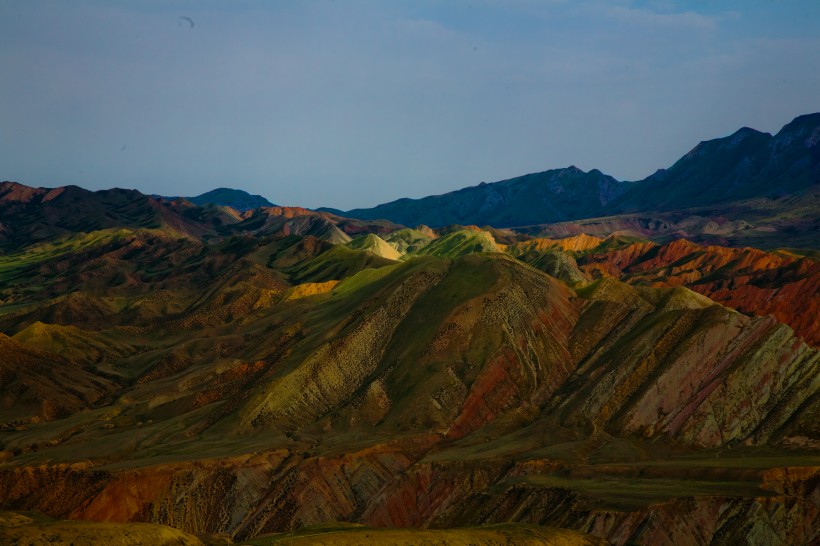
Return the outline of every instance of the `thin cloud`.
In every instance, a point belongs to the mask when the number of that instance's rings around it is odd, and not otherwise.
[[[613,6],[608,9],[606,13],[611,18],[623,23],[642,26],[668,28],[679,28],[703,31],[714,31],[719,27],[717,18],[690,11],[671,13],[664,13],[643,9],[620,6]]]

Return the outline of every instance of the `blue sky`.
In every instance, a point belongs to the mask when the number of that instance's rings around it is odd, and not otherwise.
[[[724,136],[745,125],[773,133],[797,115],[820,110],[820,2],[779,0],[627,1],[498,0],[393,2],[93,1],[0,0],[0,178],[38,186],[75,184],[92,189],[124,187],[168,195],[194,195],[221,186],[241,188],[281,204],[349,208],[449,191],[465,186],[573,164],[585,170],[597,168],[622,180],[640,179],[671,164],[701,140]]]

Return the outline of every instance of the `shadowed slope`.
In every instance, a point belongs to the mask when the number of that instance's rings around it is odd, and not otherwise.
[[[2,182],[0,189],[0,247],[7,249],[17,249],[38,241],[46,241],[74,233],[84,233],[111,228],[150,229],[164,229],[179,236],[197,236],[207,230],[219,216],[219,223],[229,219],[217,212],[201,215],[197,218],[185,213],[172,203],[162,201],[146,196],[135,190],[112,189],[93,192],[74,186],[52,188],[32,188],[11,182]]]
[[[66,326],[55,324],[47,324],[37,321],[30,325],[13,336],[14,341],[23,345],[37,348],[50,353],[59,355],[72,361],[88,365],[93,364],[110,363],[134,352],[135,348],[126,341],[102,333],[85,331],[73,326]]]
[[[61,356],[33,350],[18,343],[0,332],[0,395],[2,402],[0,413],[4,428],[31,420],[51,420],[71,414],[100,402],[117,389],[117,385],[108,378],[74,364]]]

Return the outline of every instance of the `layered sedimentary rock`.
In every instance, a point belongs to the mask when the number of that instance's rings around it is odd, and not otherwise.
[[[775,316],[778,320],[789,325],[811,345],[816,346],[820,343],[820,321],[815,319],[820,313],[820,263],[811,258],[785,251],[767,252],[751,248],[729,248],[717,246],[701,246],[682,239],[660,246],[642,240],[630,244],[602,245],[578,258],[581,270],[592,277],[611,276],[633,284],[643,284],[651,286],[685,286],[719,303],[748,314]]]
[[[161,229],[128,228],[69,234],[16,249],[0,256],[0,417],[0,507],[78,520],[159,523],[193,534],[227,533],[238,540],[337,520],[371,526],[451,528],[509,522],[568,527],[621,543],[751,542],[817,540],[818,358],[815,327],[817,268],[813,258],[792,253],[582,236],[560,240],[532,239],[496,229],[456,226],[439,231],[406,230],[362,237],[349,246],[295,233],[312,222],[349,230],[378,228],[308,211],[271,209],[248,213],[200,237]],[[46,194],[14,189],[16,199],[43,200]],[[165,203],[162,212],[191,205]]]
[[[239,539],[330,521],[360,522],[373,526],[449,527],[515,521],[574,528],[618,542],[663,543],[782,539],[792,533],[816,540],[817,459],[811,453],[818,436],[813,416],[820,372],[819,354],[775,319],[746,317],[683,287],[632,286],[609,277],[572,287],[504,254],[478,254],[451,259],[426,256],[352,274],[337,282],[288,289],[282,277],[262,275],[253,261],[227,264],[206,297],[193,301],[182,315],[170,317],[161,336],[156,329],[120,330],[91,333],[32,324],[18,336],[29,348],[96,339],[101,370],[111,365],[124,380],[110,401],[88,401],[88,411],[46,426],[29,419],[5,439],[0,484],[4,509],[43,511],[53,516],[103,521],[163,523],[191,533],[228,533]],[[232,277],[250,283],[232,297]],[[257,306],[263,288],[277,295]],[[284,256],[273,246],[269,256]]]

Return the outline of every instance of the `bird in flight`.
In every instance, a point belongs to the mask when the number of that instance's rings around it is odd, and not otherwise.
[[[195,24],[193,20],[189,17],[185,16],[180,16],[179,19],[184,21],[188,23],[190,25],[189,28],[194,28]]]

